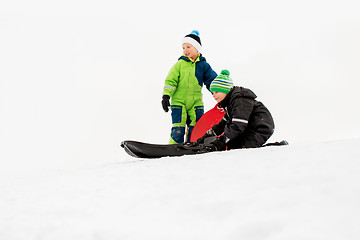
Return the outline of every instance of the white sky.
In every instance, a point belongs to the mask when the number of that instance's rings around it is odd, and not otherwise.
[[[316,1],[206,1],[187,2],[157,1],[37,1],[1,1],[0,7],[0,137],[2,152],[6,158],[16,162],[29,156],[39,159],[53,158],[51,162],[62,161],[97,161],[101,158],[116,162],[120,150],[117,145],[123,140],[130,139],[161,143],[167,143],[171,122],[170,115],[163,113],[160,103],[164,78],[181,53],[180,39],[195,29],[199,30],[203,46],[203,53],[216,72],[227,68],[236,84],[252,89],[273,114],[276,128],[272,141],[286,139],[290,142],[321,141],[360,137],[359,90],[360,70],[360,24],[359,5],[357,1]],[[205,108],[210,109],[215,103],[210,94],[204,91]],[[59,155],[53,159],[54,151]]]

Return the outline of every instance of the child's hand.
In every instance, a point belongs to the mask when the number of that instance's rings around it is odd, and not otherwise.
[[[162,98],[162,106],[165,112],[168,112],[169,110],[170,105],[170,101],[168,100],[170,100],[170,96],[166,95],[163,95]]]
[[[196,141],[198,144],[203,144],[206,138],[213,137],[211,136],[216,136],[216,134],[213,129],[209,129],[205,134]]]
[[[220,135],[222,136],[216,138],[216,140],[211,143],[215,148],[218,151],[222,151],[226,150],[226,145],[225,141],[226,137],[224,135]]]

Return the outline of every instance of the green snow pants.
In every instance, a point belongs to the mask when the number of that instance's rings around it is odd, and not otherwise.
[[[191,133],[196,123],[204,113],[204,108],[201,98],[199,102],[195,102],[195,104],[188,109],[185,105],[178,102],[176,103],[172,103],[171,108],[172,123],[173,125],[171,129],[170,139],[169,144],[174,144],[183,143],[186,129],[186,126],[188,126],[188,131],[187,135],[186,142],[190,142]],[[197,105],[197,103],[201,105]]]

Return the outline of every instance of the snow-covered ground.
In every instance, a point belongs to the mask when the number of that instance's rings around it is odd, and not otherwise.
[[[48,240],[111,239],[131,240],[136,239],[215,239],[245,239],[249,240],[266,239],[315,239],[337,239],[357,240],[360,236],[360,174],[360,139],[326,142],[315,144],[304,144],[244,150],[237,150],[221,153],[140,161],[125,155],[121,156],[122,162],[72,169],[42,172],[34,174],[1,178],[0,187],[0,239]]]
[[[140,1],[95,0],[31,1],[0,1],[0,239],[62,239],[267,239],[359,239],[359,183],[360,110],[360,70],[360,20],[358,0],[248,1],[241,0],[177,2],[165,0]],[[289,140],[290,146],[234,151],[197,156],[140,161],[130,157],[118,146],[122,140],[136,140],[157,143],[167,143],[171,126],[170,114],[163,112],[160,104],[164,80],[169,70],[181,54],[181,39],[195,29],[200,31],[204,55],[217,73],[228,68],[235,83],[253,90],[272,113],[277,128],[270,141]],[[205,110],[212,108],[216,104],[208,91],[204,89]]]

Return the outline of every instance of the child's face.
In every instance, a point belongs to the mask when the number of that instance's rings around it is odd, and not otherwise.
[[[189,58],[195,60],[198,55],[198,52],[194,46],[188,43],[185,43],[182,45],[183,49],[183,54]]]
[[[213,97],[218,103],[225,99],[225,98],[227,95],[226,93],[218,92],[214,92],[216,91],[212,92],[213,96]]]

